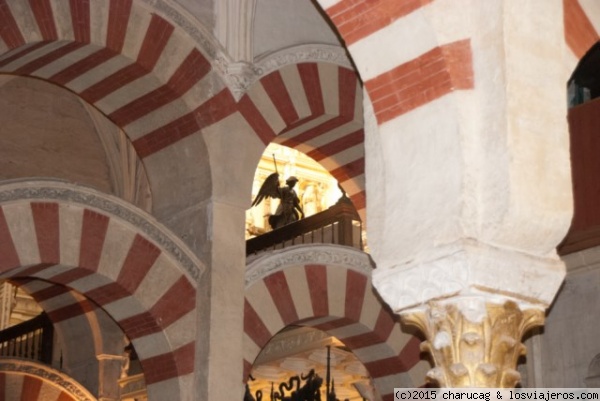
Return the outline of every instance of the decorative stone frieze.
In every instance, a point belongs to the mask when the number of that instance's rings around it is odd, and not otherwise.
[[[57,180],[48,180],[38,179],[34,181],[15,180],[7,181],[0,185],[0,204],[8,203],[25,200],[49,200],[72,203],[96,209],[111,216],[115,216],[125,221],[138,229],[154,241],[165,251],[172,256],[193,279],[197,281],[204,271],[205,267],[179,238],[167,228],[163,226],[150,215],[136,207],[116,197],[102,193],[93,189]]]
[[[320,244],[307,244],[305,245],[297,245],[292,247],[263,254],[249,263],[246,270],[246,287],[251,286],[255,282],[275,272],[283,270],[288,267],[295,266],[301,266],[313,264],[330,265],[335,265],[354,270],[369,277],[373,268],[373,263],[368,254],[357,249],[345,246]]]
[[[68,394],[78,401],[96,401],[96,398],[83,386],[65,374],[48,366],[30,360],[11,358],[0,358],[0,372],[7,374],[29,375],[51,383],[56,387]]]
[[[516,368],[518,358],[525,354],[526,347],[521,343],[522,336],[532,328],[543,325],[544,321],[544,310],[539,308],[522,309],[514,301],[503,298],[494,299],[482,296],[469,296],[429,302],[422,307],[405,311],[400,314],[405,323],[418,327],[426,335],[426,341],[422,343],[421,349],[431,354],[435,367],[427,373],[428,380],[436,383],[442,387],[481,387],[514,388],[520,380],[520,375]]]

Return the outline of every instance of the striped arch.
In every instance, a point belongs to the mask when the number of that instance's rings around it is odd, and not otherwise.
[[[106,312],[119,326],[132,342],[140,358],[151,399],[164,399],[164,394],[178,394],[183,398],[194,389],[185,388],[194,366],[196,284],[204,268],[179,239],[149,216],[117,198],[62,182],[41,181],[37,182],[10,182],[0,186],[0,278],[19,281],[32,280],[41,283],[33,293],[34,297],[53,307],[48,312],[56,325],[99,308]]]
[[[274,142],[296,149],[306,154],[324,166],[338,181],[346,191],[364,220],[364,211],[366,203],[364,169],[364,141],[362,99],[362,88],[355,72],[347,68],[332,64],[308,62],[298,64],[288,65],[263,77],[250,88],[247,94],[242,97],[239,103],[239,110],[256,134],[265,145]]]
[[[254,360],[270,339],[288,325],[304,325],[322,330],[338,338],[350,348],[367,369],[384,400],[393,400],[393,387],[420,387],[429,365],[420,359],[420,340],[412,335],[403,332],[393,315],[375,294],[370,281],[371,262],[369,256],[352,248],[326,245],[319,246],[309,245],[275,252],[252,262],[247,271],[244,319],[244,361],[245,377],[249,374]]]
[[[96,398],[91,394],[79,383],[73,380],[63,373],[42,364],[27,360],[17,359],[0,358],[0,399],[5,400],[17,400],[40,401],[54,400],[59,401],[96,401]]]
[[[28,1],[0,0],[0,73],[37,77],[67,88],[101,111],[126,133],[146,167],[155,200],[155,214],[161,216],[169,207],[184,208],[210,196],[210,172],[206,147],[198,131],[235,111],[235,102],[230,93],[212,71],[211,63],[199,48],[195,39],[140,0],[81,0],[59,1],[50,0]]]

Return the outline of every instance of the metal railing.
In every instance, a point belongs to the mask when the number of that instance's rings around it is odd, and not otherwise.
[[[281,228],[271,231],[250,239],[246,243],[246,254],[250,255],[270,250],[281,249],[298,244],[317,243],[326,243],[350,246],[363,250],[362,235],[362,224],[357,212],[349,198],[342,197],[335,205],[324,211],[289,224]]]
[[[39,361],[48,364],[52,362],[53,327],[52,323],[45,313],[43,313],[32,319],[0,331],[0,357],[13,357],[29,359]]]

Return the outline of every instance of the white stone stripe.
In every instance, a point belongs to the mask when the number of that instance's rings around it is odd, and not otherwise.
[[[136,7],[136,2],[134,2],[129,19],[122,54],[128,57],[132,60],[136,60],[142,45],[151,20],[151,13],[148,12],[140,7]]]
[[[428,361],[424,360],[420,360],[407,372],[415,386],[419,386],[425,383],[425,378],[427,373],[432,367]]]
[[[34,280],[21,285],[20,284],[20,288],[24,289],[28,294],[33,294],[37,292],[54,286],[54,284],[46,281],[40,280]]]
[[[367,363],[385,359],[393,357],[398,355],[394,351],[389,344],[385,343],[376,344],[351,350],[362,363]]]
[[[247,291],[246,296],[247,300],[256,312],[266,327],[272,335],[274,335],[285,326],[273,300],[263,280],[259,280]]]
[[[165,329],[165,334],[169,340],[172,349],[177,349],[195,340],[196,334],[196,311],[194,309],[183,316],[174,322]]]
[[[0,57],[0,62],[1,62],[6,59],[9,58],[15,54],[19,53],[33,46],[38,44],[36,43],[27,43],[22,46],[12,49],[9,50],[8,47],[5,42],[3,42],[0,38],[0,49],[4,49]]]
[[[74,33],[72,24],[70,4],[70,0],[50,0],[52,10],[59,39],[74,41]]]
[[[298,69],[296,65],[292,65],[282,69],[280,72],[281,76],[287,91],[288,92],[300,119],[304,118],[312,114],[304,87],[302,83]]]
[[[162,83],[152,74],[148,73],[114,91],[98,101],[94,104],[105,113],[109,114],[116,110],[162,86]]]
[[[20,396],[23,391],[23,384],[25,375],[19,374],[12,374],[6,377],[11,379],[5,381],[4,393],[1,399],[6,400],[17,400],[16,396],[18,395],[20,400]]]
[[[318,0],[318,2],[324,10],[328,10],[331,7],[341,2],[343,0]]]
[[[153,70],[155,76],[163,83],[167,83],[176,71],[183,63],[194,47],[194,43],[190,41],[188,37],[184,35],[183,30],[176,30],[171,35]]]
[[[390,375],[378,378],[373,379],[373,383],[382,395],[389,394],[393,392],[394,388],[409,388],[419,386],[424,383],[413,383],[411,377],[406,373],[400,373],[398,374]]]
[[[70,291],[47,299],[41,302],[43,309],[47,312],[53,312],[63,308],[78,304],[86,299],[74,291]],[[77,316],[70,318],[72,319],[82,315]]]
[[[173,285],[178,280],[183,276],[169,258],[162,252],[141,282],[135,293],[135,298],[144,308],[148,309],[152,308]]]
[[[374,290],[370,280],[368,280],[366,286],[366,291],[361,311],[360,322],[370,329],[370,331],[374,329],[377,322],[379,316],[382,311],[382,306],[381,302],[374,294]]]
[[[61,263],[71,266],[79,266],[80,247],[82,231],[83,209],[60,203],[59,206],[59,215],[60,259]]]
[[[302,143],[294,148],[302,152],[307,153],[315,149],[328,144],[344,137],[349,134],[355,132],[362,127],[354,121],[349,123],[343,124],[325,133],[313,138],[306,142]]]
[[[43,381],[40,389],[39,394],[37,399],[43,401],[57,401],[62,391],[60,388],[45,381]]]
[[[600,33],[600,5],[597,0],[577,0],[586,15],[595,29],[596,33]]]
[[[340,327],[332,329],[327,331],[327,333],[339,339],[343,342],[345,338],[353,337],[359,335],[365,334],[370,332],[369,328],[365,326],[361,323],[353,323],[345,326]]]
[[[166,338],[163,332],[157,332],[132,340],[132,342],[138,355],[141,359],[145,359],[154,357],[160,355],[171,353],[172,349],[168,343]]]
[[[73,64],[98,51],[99,49],[97,46],[88,45],[71,52],[60,58],[35,71],[32,75],[42,78],[49,78],[57,73],[62,71]]]
[[[299,266],[297,267],[287,268],[283,271],[286,278],[293,302],[299,319],[305,319],[313,316],[313,311],[307,279],[304,266]]]
[[[5,42],[1,39],[0,40],[0,55],[2,55],[9,50],[9,49]],[[21,47],[17,49],[21,50],[23,48]]]
[[[264,117],[266,121],[274,132],[277,134],[286,127],[286,124],[282,117],[272,102],[262,84],[259,81],[248,94],[249,97],[259,111]]]
[[[413,337],[413,335],[404,332],[400,329],[400,325],[396,324],[390,334],[386,341],[394,350],[395,354],[400,354],[405,347],[408,343]]]
[[[51,42],[24,55],[12,61],[1,68],[2,71],[7,72],[11,72],[23,66],[32,61],[36,60],[41,57],[44,56],[52,51],[64,46],[69,42],[60,41],[56,42]]]
[[[261,348],[251,339],[245,331],[243,335],[244,356],[243,354],[244,359],[252,363],[260,352],[261,352]]]
[[[65,273],[74,269],[74,266],[56,265],[48,267],[43,270],[36,273],[33,276],[37,278],[44,279],[48,280],[55,276],[59,274]]]
[[[303,124],[280,135],[279,137],[283,141],[296,137],[296,136],[316,127],[336,117],[334,116],[324,114]]]
[[[440,45],[431,26],[430,22],[424,15],[424,9],[430,6],[426,6],[394,21],[389,25],[352,44],[348,48],[353,58],[368,61],[357,65],[360,75],[365,82],[415,58]],[[393,47],[389,44],[398,44]]]
[[[117,281],[119,274],[131,247],[135,234],[130,229],[114,219],[109,219],[108,226],[105,236],[97,272],[113,281]]]
[[[36,264],[41,262],[39,250],[32,212],[30,203],[19,203],[17,204],[8,204],[3,206],[4,213],[11,236],[19,258],[20,264],[23,265]]]
[[[354,146],[343,150],[329,157],[323,158],[318,162],[329,171],[331,171],[344,166],[351,163],[364,158],[364,146],[362,142]]]
[[[356,194],[365,190],[365,178],[364,174],[362,174],[357,176],[350,179],[344,181],[340,183],[348,195],[349,196]]]
[[[110,59],[89,70],[85,73],[72,80],[66,84],[67,87],[77,93],[81,92],[102,80],[132,63],[132,61],[124,57],[117,56]]]
[[[329,315],[340,318],[345,316],[346,290],[346,281],[347,271],[346,269],[327,266],[326,270],[327,272],[327,283],[328,297]]]
[[[43,38],[40,31],[29,4],[31,3],[21,0],[6,0],[6,4],[9,8],[26,43],[27,42],[35,42],[43,40]]]
[[[105,277],[93,274],[95,275],[88,275],[76,280],[68,285],[81,293],[86,293],[111,283],[111,281]]]
[[[318,69],[320,83],[324,104],[325,114],[334,115],[338,115],[340,110],[339,109],[340,105],[339,98],[339,80],[338,76],[339,70],[339,66],[332,64],[320,63],[317,65]]]
[[[194,389],[194,383],[189,380],[194,378],[189,375],[184,376],[180,376],[154,383],[151,384],[146,387],[148,395],[148,399],[153,400],[192,400],[196,395],[192,393],[187,395],[181,394],[181,389]],[[193,390],[187,390],[191,392]]]
[[[146,312],[148,311],[140,305],[134,297],[128,296],[129,297],[122,298],[116,301],[103,305],[103,309],[117,322]]]
[[[89,2],[90,8],[90,42],[103,47],[106,45],[106,41],[108,26],[109,13],[110,5],[109,0],[95,0]]]

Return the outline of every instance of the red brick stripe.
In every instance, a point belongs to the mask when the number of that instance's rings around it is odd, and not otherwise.
[[[142,137],[132,142],[140,158],[144,158],[170,146],[182,139],[199,131],[203,128],[211,125],[230,115],[236,111],[236,106],[235,101],[227,88],[223,90],[201,105],[196,110],[181,117],[162,127],[157,129]]]
[[[345,317],[355,321],[360,321],[366,288],[367,286],[367,277],[364,275],[352,270],[347,270],[346,279],[345,311]]]
[[[352,202],[354,206],[357,210],[361,210],[365,208],[366,206],[366,191],[362,190],[364,191],[362,191],[350,196]]]
[[[31,292],[30,294],[34,299],[38,303],[42,303],[52,298],[63,295],[69,292],[69,288],[61,285],[54,285],[35,292]]]
[[[152,17],[137,58],[137,62],[148,71],[152,70],[166,46],[174,28],[171,24],[156,14],[152,14]]]
[[[84,58],[73,63],[63,70],[58,72],[48,79],[58,84],[64,85],[94,68],[116,56],[117,54],[109,48],[103,48],[89,55]],[[88,93],[88,99],[93,101],[93,98]]]
[[[262,78],[260,82],[279,113],[286,124],[289,125],[300,119],[291,98],[283,81],[283,79],[279,71],[276,71]]]
[[[305,272],[308,284],[313,312],[313,316],[317,317],[328,316],[329,314],[327,279],[327,272],[324,265],[305,265]]]
[[[154,317],[148,312],[143,312],[143,313],[129,317],[130,318],[123,319],[118,322],[120,326],[130,339],[137,339],[152,334],[162,331],[161,330]]]
[[[318,116],[323,115],[325,111],[323,97],[318,68],[317,63],[302,63],[297,65],[297,67],[311,111],[311,115]]]
[[[264,279],[265,284],[285,325],[288,325],[296,322],[299,320],[293,299],[284,273],[280,271],[270,275]]]
[[[194,310],[196,302],[196,293],[195,289],[183,275],[175,282],[150,310],[151,314],[163,329],[166,328],[189,312]]]
[[[144,374],[144,378],[147,385],[160,382],[180,376],[191,372],[186,372],[192,364],[192,371],[193,367],[194,344],[191,343],[173,352],[168,353],[141,360],[142,367]],[[173,394],[174,399],[178,398]],[[185,358],[182,360],[179,358]]]
[[[344,0],[327,9],[326,12],[330,17],[344,39],[347,45],[350,45],[369,35],[378,31],[394,22],[396,20],[417,10],[433,0],[365,0],[361,1],[353,0]]]
[[[247,300],[245,300],[244,309],[244,330],[246,334],[250,337],[257,346],[262,348],[267,342],[271,339],[272,335],[258,314]]]
[[[89,0],[70,0],[70,4],[71,16],[75,41],[85,43],[90,43],[90,11]]]
[[[83,214],[82,229],[80,248],[80,253],[79,266],[93,271],[97,270],[102,252],[109,221],[109,217],[99,213],[86,209]]]
[[[74,51],[85,45],[77,42],[69,42],[63,46],[48,53],[36,59],[29,62],[15,70],[14,73],[23,75],[30,74],[35,71],[49,64]]]
[[[60,245],[59,222],[59,208],[57,203],[43,202],[32,202],[31,205],[32,212],[41,262],[56,264],[60,262]]]
[[[130,249],[118,276],[117,281],[124,288],[132,294],[134,293],[157,259],[161,252],[155,245],[137,234]]]
[[[48,312],[48,316],[53,323],[56,324],[66,320],[81,316],[96,309],[96,305],[93,303],[86,300],[82,300],[61,308]]]
[[[563,0],[564,16],[564,24],[565,36],[567,44],[577,57],[581,59],[594,44],[599,40],[599,36],[594,27],[577,0]]]
[[[132,294],[117,283],[110,283],[86,292],[85,296],[97,304],[101,306],[108,304],[127,297]]]
[[[363,157],[351,162],[339,167],[329,172],[334,177],[340,182],[356,177],[364,173],[365,161]]]
[[[365,363],[364,365],[367,370],[372,378],[376,379],[377,378],[393,375],[407,372],[409,370],[402,362],[398,356],[381,359],[374,361]]]
[[[430,102],[456,89],[469,89],[474,87],[471,50],[469,40],[463,40],[436,48],[416,58],[370,80],[365,83],[374,106],[376,116],[379,124],[383,123]]]
[[[123,47],[126,35],[128,23],[130,16],[133,0],[110,0],[108,20],[108,26],[106,40],[106,47],[111,50],[117,53],[121,52]]]
[[[75,400],[72,396],[65,392],[61,392],[59,398],[56,400],[59,401],[75,401]]]
[[[12,274],[10,277],[21,277],[34,276],[35,274],[48,268],[54,266],[53,264],[44,263],[40,263],[40,264],[33,265],[20,270],[17,272]],[[1,262],[4,258],[0,256],[0,260]]]
[[[0,0],[0,36],[7,46],[11,49],[18,47],[26,43],[13,15],[10,9],[5,0]]]
[[[276,134],[250,98],[248,95],[244,95],[238,103],[238,109],[256,134],[262,141],[266,145],[270,143],[275,138]]]
[[[399,355],[399,357],[406,369],[409,370],[413,367],[420,361],[421,357],[421,352],[420,347],[421,343],[421,339],[413,335],[410,340],[404,346]]]
[[[18,51],[10,56],[0,60],[0,67],[2,67],[28,54],[34,51],[47,45],[49,43],[47,42],[39,42],[25,48],[25,49]]]
[[[109,116],[116,124],[122,127],[142,117],[179,98],[204,77],[210,70],[210,64],[201,54],[198,50],[193,49],[166,84],[136,99],[111,113]]]
[[[173,26],[158,16],[153,15],[149,26],[143,41],[136,63],[129,65],[112,74],[86,89],[79,94],[90,103],[94,103],[120,88],[142,77],[150,72],[154,67],[160,55],[164,49],[173,30]]]
[[[40,378],[25,375],[23,379],[22,385],[21,396],[21,401],[29,401],[38,400],[38,399],[42,385],[42,382]]]
[[[3,208],[0,208],[0,272],[5,271],[11,268],[18,267],[20,264],[19,258],[10,232],[5,217]]]
[[[44,40],[50,41],[58,39],[57,31],[50,0],[29,0],[29,4],[41,33]]]
[[[324,145],[323,145],[305,154],[316,161],[319,161],[325,158],[333,156],[347,149],[364,143],[364,131],[362,128]]]
[[[94,271],[84,268],[76,267],[51,277],[51,282],[59,283],[65,285],[69,284],[72,282],[88,276],[93,274]]]

